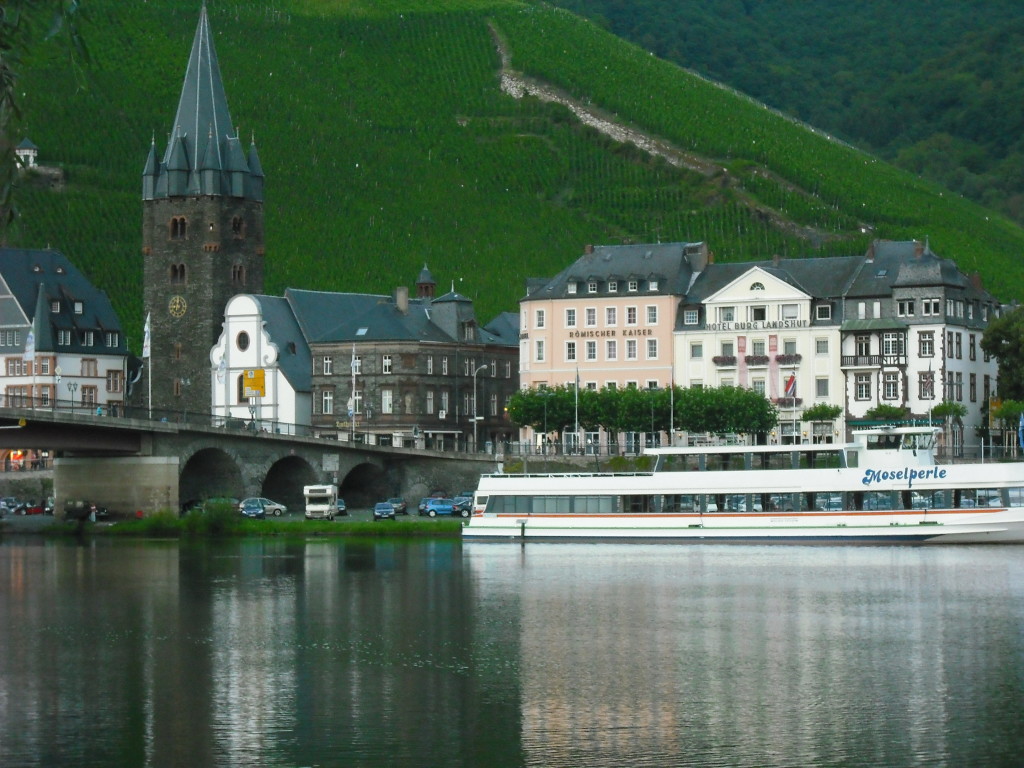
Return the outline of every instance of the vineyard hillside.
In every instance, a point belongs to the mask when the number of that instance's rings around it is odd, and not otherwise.
[[[515,308],[527,277],[552,275],[577,258],[587,243],[706,241],[719,261],[858,254],[875,238],[924,239],[1007,301],[1021,297],[1024,231],[1000,216],[649,54],[571,13],[542,4],[501,0],[208,0],[207,7],[233,119],[246,142],[254,136],[266,178],[267,291],[278,294],[286,287],[383,293],[413,282],[425,263],[440,285],[474,297],[482,320]],[[20,246],[59,248],[111,297],[137,350],[141,343],[141,171],[152,140],[162,153],[172,124],[200,2],[85,0],[90,22],[81,29],[92,56],[88,68],[76,75],[58,46],[37,43],[17,85],[23,108],[22,132],[39,147],[39,162],[63,168],[65,182],[59,188],[28,176],[17,192],[20,218],[8,241]]]

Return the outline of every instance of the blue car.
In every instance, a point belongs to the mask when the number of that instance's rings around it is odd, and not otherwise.
[[[247,499],[240,503],[240,511],[243,516],[253,519],[265,519],[266,513],[264,506],[259,499]]]
[[[425,507],[425,513],[430,517],[434,517],[442,515],[469,517],[471,510],[467,507],[462,507],[456,504],[454,500],[449,498],[436,498],[428,500]]]

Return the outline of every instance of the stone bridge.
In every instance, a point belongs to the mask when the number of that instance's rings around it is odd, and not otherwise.
[[[68,499],[86,499],[109,508],[115,514],[152,513],[161,510],[179,510],[185,502],[219,496],[231,497],[264,496],[283,503],[296,512],[303,508],[302,488],[307,484],[334,483],[349,506],[368,506],[387,497],[402,496],[413,507],[420,498],[440,489],[452,494],[465,489],[475,489],[480,474],[495,471],[494,456],[340,442],[332,439],[250,432],[193,424],[181,424],[56,411],[0,408],[0,448],[36,448],[54,451],[54,492],[58,511]]]

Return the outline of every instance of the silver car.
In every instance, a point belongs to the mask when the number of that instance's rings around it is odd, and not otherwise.
[[[242,501],[239,505],[239,511],[243,506],[257,504],[261,507],[266,515],[280,516],[288,511],[285,505],[264,497],[250,497]]]

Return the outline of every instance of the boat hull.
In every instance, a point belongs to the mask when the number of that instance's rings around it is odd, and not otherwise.
[[[463,539],[520,539],[543,540],[584,539],[633,541],[717,541],[741,543],[904,543],[908,544],[953,543],[963,544],[1024,543],[1024,507],[971,511],[959,510],[929,510],[926,515],[919,512],[855,512],[778,514],[766,513],[744,514],[656,514],[554,515],[475,514],[463,529]]]

